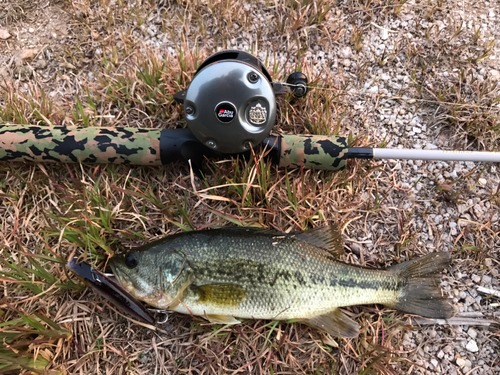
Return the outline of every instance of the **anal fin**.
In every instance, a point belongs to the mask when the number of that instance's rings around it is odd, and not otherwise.
[[[240,321],[231,316],[225,315],[223,315],[209,314],[204,317],[212,323],[231,325],[242,323]]]
[[[326,332],[333,336],[337,337],[354,338],[358,336],[359,332],[359,325],[355,321],[351,319],[341,311],[338,308],[326,314],[321,315],[308,320],[304,321],[304,323],[312,327]]]

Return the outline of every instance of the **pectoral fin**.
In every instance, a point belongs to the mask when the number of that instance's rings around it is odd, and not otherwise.
[[[209,305],[220,307],[233,307],[238,305],[246,298],[247,294],[245,288],[239,285],[229,284],[211,284],[207,285],[197,286],[193,288],[193,291],[197,292],[199,296],[199,302]]]
[[[231,316],[223,315],[217,315],[213,314],[211,315],[205,315],[205,318],[211,322],[212,323],[223,324],[228,325],[232,325],[241,323],[240,321]]]
[[[354,338],[358,336],[359,332],[359,325],[338,309],[336,309],[328,313],[308,320],[304,322],[306,324],[310,326],[324,331],[328,333],[333,336],[337,337]]]

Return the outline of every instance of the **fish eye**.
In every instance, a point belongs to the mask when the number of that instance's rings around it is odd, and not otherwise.
[[[138,264],[138,257],[137,253],[131,253],[126,257],[125,262],[126,266],[130,269],[131,269],[135,268]]]

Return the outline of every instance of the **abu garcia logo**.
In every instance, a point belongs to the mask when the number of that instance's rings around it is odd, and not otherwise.
[[[215,109],[215,115],[219,122],[228,123],[232,122],[237,115],[236,109],[233,104],[232,104],[228,102],[223,102],[219,104],[218,104]]]
[[[234,111],[225,109],[220,109],[218,113],[218,117],[223,118],[233,118],[234,116]]]

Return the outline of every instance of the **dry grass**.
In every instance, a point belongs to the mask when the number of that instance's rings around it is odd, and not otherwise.
[[[0,303],[0,364],[0,372],[148,374],[152,373],[283,374],[397,374],[419,368],[419,351],[402,351],[403,336],[413,329],[402,314],[375,307],[353,307],[347,312],[363,326],[359,340],[332,339],[301,325],[252,320],[233,327],[224,327],[174,314],[154,332],[126,319],[93,292],[85,290],[65,271],[64,263],[74,253],[103,270],[107,259],[117,250],[180,231],[228,225],[255,225],[291,231],[333,223],[343,227],[347,245],[345,261],[379,268],[430,252],[419,240],[418,216],[434,230],[434,248],[441,248],[440,230],[428,216],[439,206],[453,207],[476,197],[480,169],[454,180],[450,178],[418,197],[399,183],[399,170],[354,160],[345,171],[333,174],[309,170],[281,171],[258,158],[248,161],[230,160],[206,163],[207,178],[192,185],[187,166],[178,164],[160,168],[132,168],[124,166],[38,165],[0,164],[0,279],[3,288]],[[276,81],[299,69],[308,75],[314,90],[301,102],[280,101],[276,132],[348,135],[352,145],[369,147],[387,141],[371,136],[380,98],[369,97],[359,90],[373,67],[405,65],[414,80],[397,95],[403,108],[411,97],[436,125],[445,124],[459,145],[471,147],[471,139],[479,149],[498,149],[498,89],[489,80],[477,81],[470,69],[482,63],[493,47],[491,38],[456,30],[418,30],[423,35],[418,45],[403,38],[392,52],[369,59],[362,55],[370,43],[368,34],[374,24],[410,12],[427,21],[443,15],[446,2],[409,8],[405,1],[350,1],[340,4],[324,1],[280,0],[256,2],[220,0],[198,1],[53,1],[33,7],[26,2],[0,0],[7,7],[0,11],[0,26],[22,29],[57,14],[46,36],[42,28],[28,35],[30,41],[21,38],[0,45],[11,57],[19,50],[37,46],[36,58],[10,65],[0,82],[0,121],[23,124],[173,128],[183,125],[182,109],[172,101],[173,94],[187,86],[198,65],[213,52],[240,43],[248,51],[260,55]],[[485,258],[499,259],[499,227],[492,214],[488,218],[470,217],[450,246],[456,260],[446,279],[460,289],[452,274],[479,269]],[[319,64],[311,53],[316,45],[336,51],[347,44],[352,47],[357,65],[349,71]],[[493,213],[500,205],[499,187],[480,196]],[[19,67],[33,67],[30,74],[20,75]],[[445,78],[441,73],[452,66],[458,69]],[[450,330],[443,332],[444,342],[457,333]],[[50,39],[50,32],[57,29],[58,39]],[[362,110],[357,106],[364,101],[371,104]],[[46,68],[35,67],[44,59]]]

